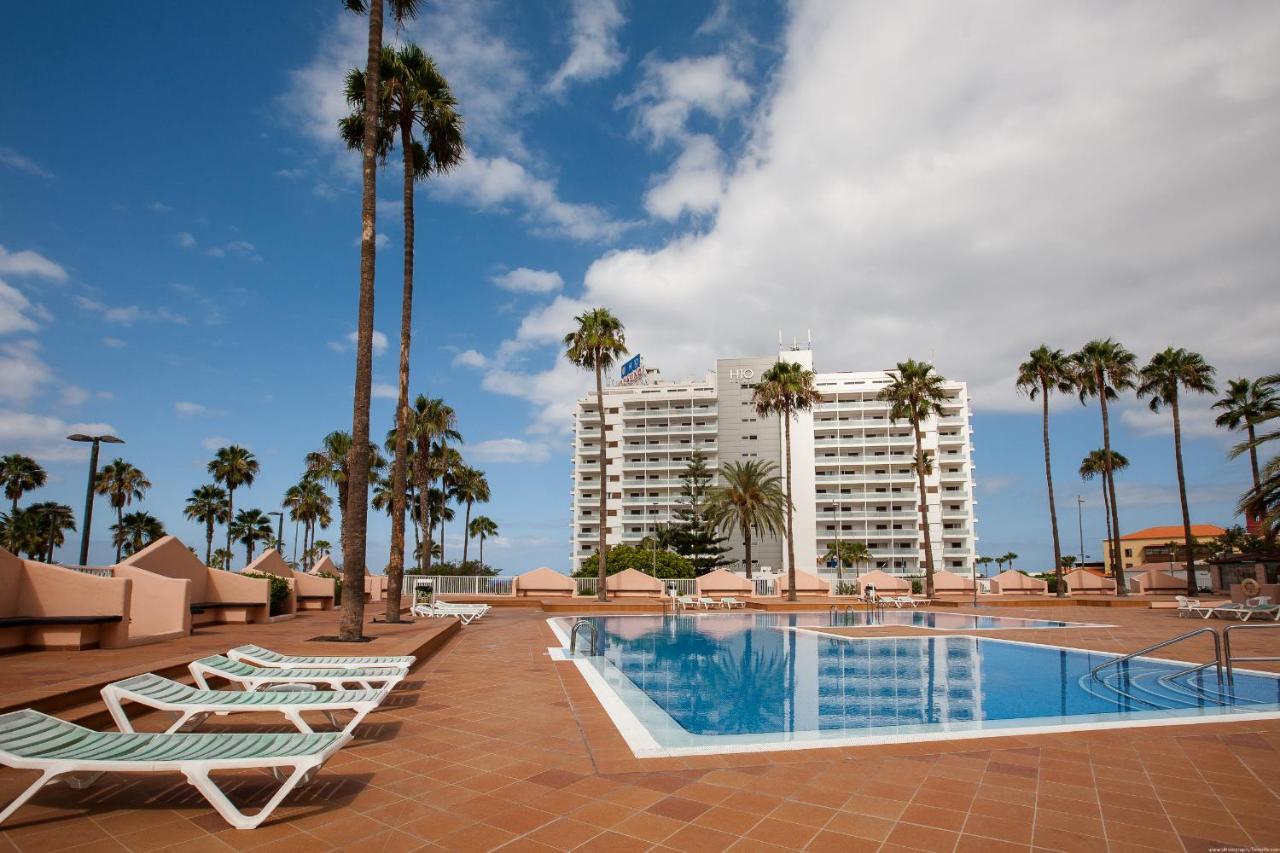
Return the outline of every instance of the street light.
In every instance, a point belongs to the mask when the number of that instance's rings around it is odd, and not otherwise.
[[[283,555],[283,544],[282,540],[283,532],[283,523],[284,513],[281,511],[271,511],[266,514],[270,516],[274,515],[279,517],[278,526],[276,548],[277,552],[281,555]]]
[[[85,509],[81,548],[79,559],[79,565],[87,565],[90,533],[92,517],[94,488],[100,443],[119,444],[125,443],[123,439],[110,435],[91,436],[79,433],[75,433],[66,438],[70,441],[92,443]]]
[[[1082,567],[1086,556],[1083,549],[1082,507],[1085,501],[1084,497],[1077,495],[1078,522],[1079,544],[1080,560]]]

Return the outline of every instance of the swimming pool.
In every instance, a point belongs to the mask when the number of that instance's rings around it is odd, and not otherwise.
[[[1083,623],[1014,617],[895,609],[878,611],[864,610],[853,610],[824,615],[804,614],[805,620],[816,626],[852,627],[908,626],[936,630],[1048,629],[1053,628],[1096,627]]]
[[[858,638],[824,635],[804,628],[830,623],[826,614],[738,614],[724,615],[595,617],[602,644],[601,655],[574,658],[635,754],[649,756],[863,744],[1175,722],[1280,715],[1280,678],[1237,671],[1233,690],[1219,686],[1213,669],[1178,676],[1186,664],[1137,658],[1120,671],[1107,669],[1101,682],[1090,678],[1090,670],[1116,655],[969,635]],[[571,620],[551,620],[563,640]]]

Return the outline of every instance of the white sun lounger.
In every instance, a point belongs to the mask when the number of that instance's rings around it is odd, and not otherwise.
[[[62,777],[72,788],[85,788],[106,772],[181,773],[228,823],[238,829],[253,829],[263,822],[298,784],[306,782],[351,736],[341,733],[301,734],[184,733],[160,734],[98,732],[31,710],[23,710],[0,715],[0,764],[14,768],[40,771],[41,775],[0,813],[1,824],[46,785]],[[269,768],[282,785],[255,815],[247,815],[235,806],[209,776],[216,771]]]
[[[898,596],[890,599],[900,610],[904,605],[908,605],[913,609],[919,606],[919,602],[909,596]]]
[[[312,733],[314,729],[301,717],[304,711],[322,712],[329,721],[345,735],[350,735],[369,713],[379,706],[390,689],[349,691],[319,691],[297,690],[288,692],[204,690],[182,684],[152,673],[147,673],[107,685],[101,692],[104,703],[121,732],[133,732],[134,728],[123,708],[124,702],[131,702],[178,715],[176,719],[164,732],[173,734],[189,723],[198,725],[212,714],[257,712],[281,714],[301,732]],[[335,712],[351,712],[353,718],[343,727],[334,716]]]
[[[418,660],[412,656],[308,656],[286,655],[255,645],[242,645],[230,650],[226,656],[233,660],[248,663],[255,666],[274,668],[333,668],[356,669],[389,667],[393,668],[412,667]]]
[[[1215,608],[1206,606],[1201,603],[1199,599],[1179,595],[1174,597],[1177,604],[1177,616],[1182,617],[1190,615],[1194,616],[1198,615],[1202,618],[1207,619],[1213,616]]]
[[[480,618],[487,614],[492,609],[490,605],[482,603],[472,604],[446,602],[438,600],[433,601],[431,606],[446,613],[451,611],[458,613],[462,613],[466,612],[475,614],[475,618]]]
[[[463,606],[443,607],[438,602],[433,604],[421,603],[413,605],[410,611],[413,616],[424,618],[439,618],[458,617],[465,626],[477,619],[482,618],[486,611],[476,609]]]
[[[267,668],[257,667],[216,654],[193,662],[188,666],[197,684],[203,689],[209,689],[207,677],[212,676],[220,677],[241,685],[245,691],[255,691],[267,685],[280,684],[323,684],[336,691],[342,691],[351,683],[365,690],[373,690],[377,687],[391,689],[407,675],[408,669],[376,668],[356,669],[334,668]]]
[[[714,598],[703,596],[697,597],[697,604],[704,609],[710,609],[719,607],[719,602]]]
[[[720,600],[720,605],[728,609],[732,609],[736,607],[745,608],[746,603],[734,597],[725,597]]]

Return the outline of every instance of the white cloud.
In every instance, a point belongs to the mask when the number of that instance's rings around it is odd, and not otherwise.
[[[457,366],[475,368],[483,368],[489,363],[484,355],[473,349],[469,349],[464,351],[457,353],[452,360],[452,365]]]
[[[306,173],[306,170],[299,168],[283,168],[275,171],[274,174],[279,177],[290,179],[295,179],[303,177]]]
[[[55,262],[32,250],[22,250],[10,253],[4,246],[0,244],[0,275],[6,274],[18,277],[30,276],[60,282],[66,281],[68,277],[66,270]]]
[[[520,267],[492,277],[491,281],[499,287],[512,292],[517,292],[543,294],[550,293],[560,290],[564,283],[562,278],[558,272],[537,270],[524,267]]]
[[[216,450],[232,444],[232,440],[222,436],[211,436],[202,440],[201,445],[205,450]]]
[[[174,208],[159,201],[153,201],[148,206],[148,210],[155,213],[168,213],[173,212]]]
[[[724,119],[750,103],[751,90],[738,75],[730,58],[722,53],[708,56],[664,61],[651,57],[644,62],[645,76],[636,91],[621,101],[622,105],[631,105],[637,107],[639,127],[656,143],[679,139],[686,134],[686,126],[693,113],[699,112],[716,119]]]
[[[208,413],[208,408],[202,404],[186,401],[179,401],[174,404],[175,413],[180,416],[194,416]]]
[[[387,383],[378,383],[373,383],[371,393],[373,398],[378,399],[389,399],[394,400],[398,398],[398,390],[397,386]]]
[[[668,172],[646,192],[644,201],[646,210],[652,215],[668,220],[675,220],[686,210],[694,214],[705,214],[715,211],[724,191],[725,179],[720,149],[713,138],[704,134],[698,134],[689,138],[682,153]]]
[[[112,323],[126,327],[132,327],[137,321],[163,322],[175,325],[187,325],[188,321],[186,317],[162,307],[156,308],[144,308],[138,305],[118,306],[111,306],[85,296],[77,296],[74,301],[80,307],[88,311],[100,314],[105,322]]]
[[[32,159],[10,148],[0,147],[0,165],[8,167],[28,174],[47,179],[52,179],[57,177],[41,167]]]
[[[127,346],[127,342],[121,339],[113,337],[104,337],[102,340],[103,345],[109,348],[123,348]]]
[[[1184,440],[1191,438],[1206,438],[1217,439],[1227,443],[1233,443],[1239,438],[1235,434],[1217,427],[1214,422],[1218,413],[1210,408],[1216,396],[1185,396],[1180,396],[1179,412],[1181,431]],[[1173,430],[1172,415],[1168,407],[1162,407],[1160,412],[1152,412],[1145,403],[1139,402],[1121,409],[1121,419],[1124,424],[1141,434],[1149,436],[1163,435],[1172,436]]]
[[[13,451],[28,454],[43,462],[86,459],[88,452],[88,444],[67,441],[66,436],[75,433],[83,433],[91,435],[114,434],[116,430],[108,423],[69,423],[55,417],[31,413],[0,409],[0,445]]]
[[[61,405],[68,406],[77,406],[82,404],[89,399],[90,395],[88,391],[74,384],[70,384],[63,387],[60,399]]]
[[[0,345],[0,400],[23,403],[35,396],[44,385],[52,381],[54,377],[53,371],[38,355],[39,345],[33,340],[23,340]]]
[[[193,248],[197,246],[197,241],[191,233],[183,231],[178,233],[176,236],[176,241],[179,246],[183,248]]]
[[[219,258],[230,256],[238,257],[257,262],[262,262],[263,258],[258,252],[254,244],[248,241],[236,239],[221,246],[210,247],[204,250],[206,255]]]
[[[467,455],[480,462],[491,463],[539,463],[547,461],[550,455],[549,448],[543,443],[530,442],[517,438],[503,438],[483,441],[468,446]]]
[[[337,352],[345,352],[354,349],[358,338],[357,332],[353,331],[344,336],[341,340],[332,340],[327,342],[327,346]],[[388,347],[388,339],[385,334],[375,329],[372,335],[372,348],[375,356],[383,355]]]
[[[28,299],[23,293],[0,280],[0,335],[9,334],[16,332],[33,332],[38,329],[37,320],[42,310]]]
[[[572,47],[570,54],[549,81],[546,88],[553,93],[562,93],[570,82],[595,80],[609,76],[622,67],[627,55],[619,44],[617,32],[626,21],[615,0],[572,0],[573,14],[570,26],[570,40]]]

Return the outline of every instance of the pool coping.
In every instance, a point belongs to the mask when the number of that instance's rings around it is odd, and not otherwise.
[[[1133,728],[1239,722],[1280,719],[1280,710],[1223,714],[1064,723],[943,731],[796,739],[755,743],[724,743],[715,745],[683,747],[663,746],[590,661],[581,657],[568,657],[569,634],[557,623],[568,617],[553,617],[545,621],[562,645],[547,649],[552,660],[573,663],[636,758],[664,758],[888,745]],[[962,633],[936,634],[939,639],[956,638],[975,639],[1119,658],[1125,656],[1120,653]],[[920,635],[861,637],[833,634],[807,627],[789,626],[777,629],[809,633],[844,642],[899,639],[923,639]],[[1234,672],[1280,680],[1280,674],[1232,667]],[[1144,656],[1136,659],[1191,666],[1196,662]],[[1008,629],[970,629],[975,630],[1012,630]]]

